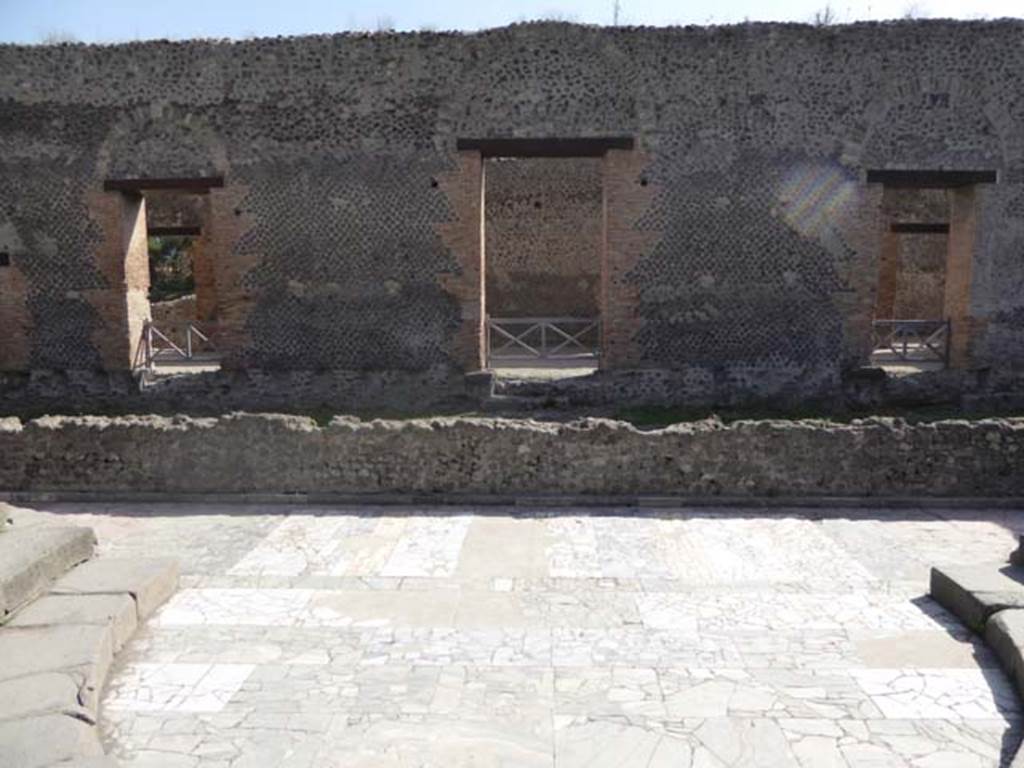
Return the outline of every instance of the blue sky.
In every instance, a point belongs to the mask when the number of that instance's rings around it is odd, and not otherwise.
[[[481,29],[529,19],[552,18],[588,23],[611,23],[615,0],[524,0],[502,3],[456,0],[383,0],[379,2],[343,0],[0,0],[0,41],[34,43],[56,35],[94,43],[158,38],[219,37],[237,38],[366,29]],[[760,20],[809,21],[829,0],[620,0],[620,22],[631,24],[702,24]],[[906,16],[973,18],[1024,17],[1024,0],[831,0],[831,7],[839,21],[894,18]]]

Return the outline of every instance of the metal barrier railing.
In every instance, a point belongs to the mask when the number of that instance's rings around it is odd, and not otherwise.
[[[909,362],[930,362],[939,361],[948,366],[951,329],[950,320],[907,319],[873,320],[874,352],[890,352],[896,359]]]
[[[167,333],[158,329],[151,321],[145,321],[133,363],[133,370],[148,374],[152,374],[160,360],[182,361],[193,361],[199,349],[204,348],[211,353],[216,351],[208,335],[201,330],[194,322],[187,322],[175,328],[184,332],[184,342],[180,345],[170,338],[171,330],[166,328]]]
[[[488,361],[507,362],[530,360],[564,360],[597,358],[599,353],[600,322],[598,318],[544,317],[502,318],[487,317],[486,350]]]

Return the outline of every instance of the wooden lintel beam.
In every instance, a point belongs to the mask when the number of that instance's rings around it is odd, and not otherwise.
[[[483,157],[561,158],[584,157],[601,157],[610,149],[630,150],[634,148],[634,139],[630,136],[613,136],[609,137],[545,138],[462,138],[457,140],[457,149],[461,151],[479,151]]]
[[[224,186],[224,180],[222,176],[207,177],[155,178],[132,178],[110,179],[105,180],[103,185],[104,191],[141,192],[148,190],[174,190],[183,192],[203,194],[207,192],[212,188],[219,188]]]
[[[889,187],[902,188],[936,189],[953,188],[986,183],[997,183],[997,172],[993,170],[914,170],[892,169],[867,170],[866,179],[867,183],[879,183]]]
[[[948,234],[950,225],[946,222],[893,222],[890,226],[890,231],[894,233],[905,234]]]

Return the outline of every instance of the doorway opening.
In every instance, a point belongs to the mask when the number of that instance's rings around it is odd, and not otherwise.
[[[631,137],[580,139],[507,139],[459,140],[459,150],[479,150],[482,160],[482,244],[485,365],[500,379],[556,380],[593,374],[600,365],[602,330],[602,288],[604,277],[606,240],[604,170],[607,149],[633,149]]]
[[[599,360],[601,254],[603,234],[602,217],[602,160],[598,158],[519,158],[497,157],[484,160],[485,195],[484,237],[488,367],[499,373],[531,378],[560,378],[592,374]]]
[[[976,234],[976,184],[995,182],[994,172],[952,171],[869,171],[868,182],[883,183],[883,227],[873,324],[873,346],[870,363],[897,377],[944,369],[968,367],[973,325],[970,308],[970,286]]]
[[[945,368],[949,359],[950,324],[944,309],[949,232],[949,205],[945,190],[886,189],[882,195],[887,227],[883,234],[873,326],[874,336],[872,364],[898,376]]]
[[[160,376],[213,371],[220,369],[220,356],[215,345],[217,302],[213,260],[208,237],[210,221],[209,188],[223,185],[219,178],[206,179],[139,179],[106,181],[107,191],[119,191],[124,195],[125,230],[128,234],[126,250],[126,280],[128,295],[128,323],[133,353],[133,370],[141,373],[145,380]]]

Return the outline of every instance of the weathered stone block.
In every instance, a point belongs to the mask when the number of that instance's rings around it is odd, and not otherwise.
[[[12,528],[0,536],[0,617],[5,616],[43,592],[57,579],[75,565],[88,559],[92,555],[96,541],[92,529],[81,527],[63,527],[34,526],[24,529]]]
[[[108,626],[83,625],[61,625],[46,627],[4,628],[0,633],[0,659],[4,659],[0,671],[0,680],[12,679],[30,674],[64,671],[79,681],[79,700],[91,712],[96,712],[99,692],[113,658],[113,632]]]
[[[136,603],[130,594],[113,594],[49,595],[37,600],[17,613],[9,623],[9,627],[32,627],[79,624],[109,626],[113,634],[114,652],[118,651],[134,632],[138,624]]]
[[[0,721],[57,712],[85,713],[79,701],[79,685],[70,674],[56,672],[45,672],[15,678],[0,682]]]
[[[1024,608],[1024,568],[997,563],[975,566],[936,567],[932,569],[930,593],[934,599],[957,616],[964,624],[979,633],[984,631],[986,622],[993,613],[1010,608]]]
[[[0,765],[13,768],[46,768],[62,761],[92,757],[101,757],[103,753],[95,728],[89,724],[70,716],[59,714],[49,714],[44,716],[0,722]]]
[[[475,398],[484,399],[489,398],[494,394],[495,377],[492,371],[483,370],[475,372],[467,373],[465,377],[465,382],[467,395]]]
[[[102,558],[91,561],[72,571],[54,585],[52,591],[53,595],[78,595],[129,594],[135,600],[139,621],[143,620],[153,613],[177,588],[179,569],[177,561],[172,559],[128,559]]]
[[[986,642],[995,652],[999,658],[1004,670],[1013,680],[1019,693],[1024,697],[1024,609],[1006,609],[995,613],[986,623],[984,634]]]

